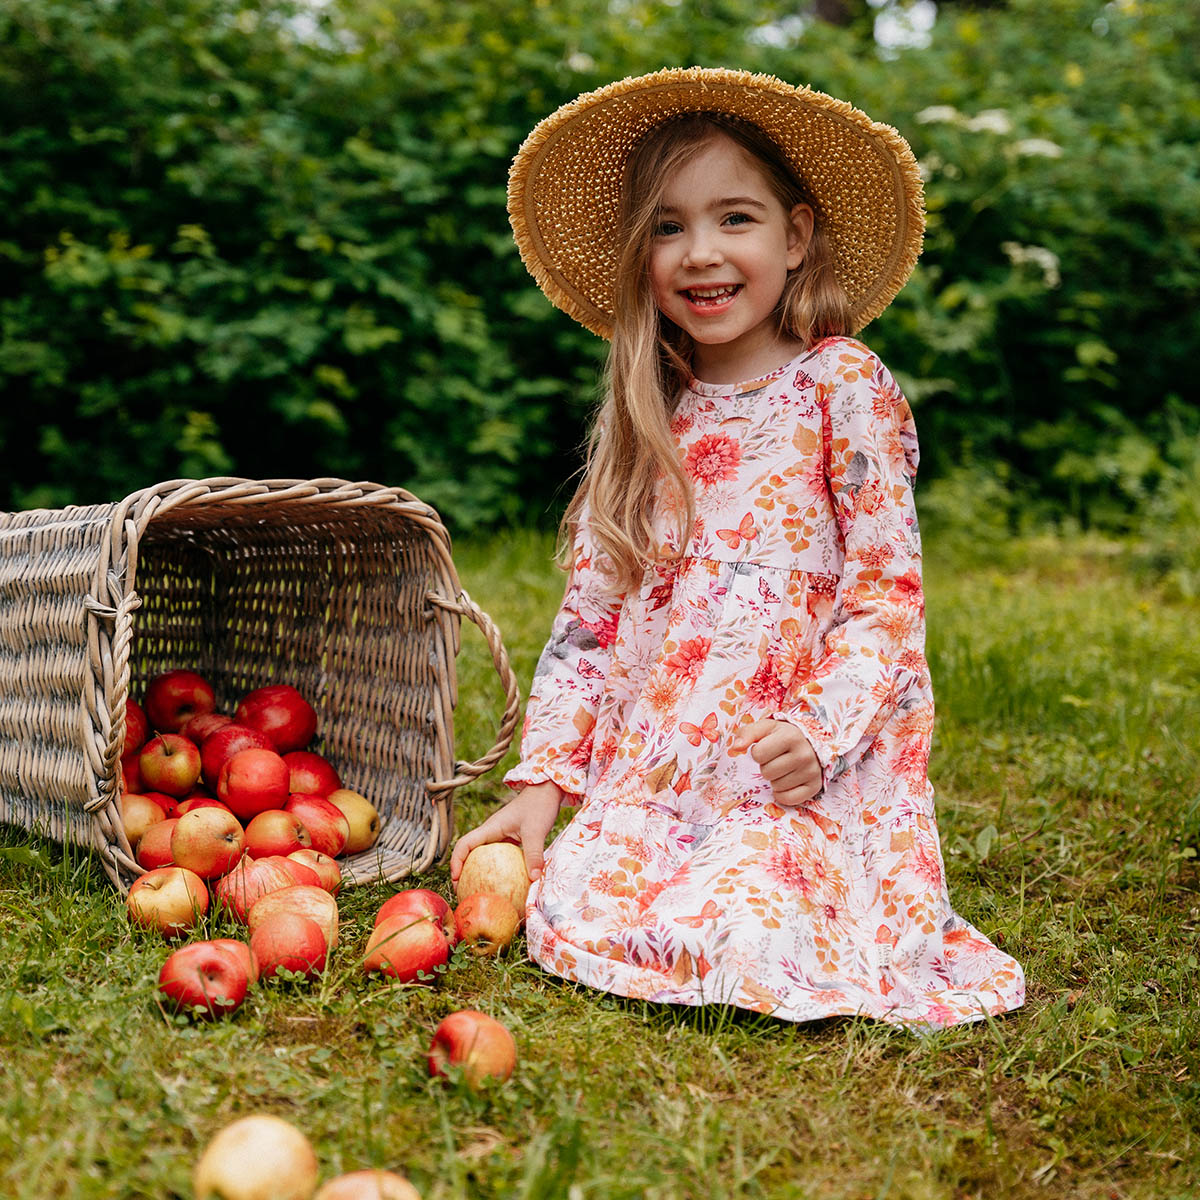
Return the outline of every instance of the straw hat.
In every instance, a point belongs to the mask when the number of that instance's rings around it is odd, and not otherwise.
[[[875,122],[850,104],[806,87],[794,87],[774,77],[719,68],[670,69],[617,82],[579,97],[539,122],[522,145],[509,172],[508,212],[523,262],[551,302],[604,339],[612,335],[616,263],[616,217],[625,160],[634,144],[651,128],[669,117],[698,110],[731,113],[756,124],[778,143],[815,197],[832,246],[834,271],[850,299],[853,331],[859,330],[886,308],[907,279],[921,250],[924,222],[923,191],[916,161],[905,139],[893,128]]]

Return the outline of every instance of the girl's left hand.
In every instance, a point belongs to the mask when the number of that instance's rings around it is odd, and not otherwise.
[[[732,743],[735,749],[748,750],[754,761],[759,764],[763,776],[771,784],[775,803],[789,807],[803,805],[813,798],[823,787],[822,768],[812,745],[799,729],[785,722],[770,720],[759,720],[736,732]]]

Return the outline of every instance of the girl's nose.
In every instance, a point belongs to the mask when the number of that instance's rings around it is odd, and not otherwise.
[[[689,237],[682,260],[685,267],[699,269],[719,265],[724,261],[716,238],[707,230],[697,230]]]

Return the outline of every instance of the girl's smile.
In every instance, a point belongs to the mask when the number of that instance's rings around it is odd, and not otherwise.
[[[693,368],[697,376],[711,383],[736,382],[770,372],[800,347],[779,333],[776,312],[788,273],[801,263],[811,237],[814,215],[806,204],[786,210],[753,157],[727,137],[718,135],[669,179],[663,193],[649,260],[651,287],[659,310],[694,339]]]

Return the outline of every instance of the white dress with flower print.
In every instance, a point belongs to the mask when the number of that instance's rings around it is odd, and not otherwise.
[[[618,596],[606,590],[584,525],[564,600],[537,670],[524,725],[521,762],[505,779],[513,785],[552,780],[580,807],[547,851],[543,880],[530,891],[527,931],[531,957],[553,973],[595,988],[648,1000],[690,1004],[727,1003],[797,1021],[857,1013],[904,1025],[945,1026],[1016,1008],[1025,998],[1021,966],[955,913],[948,898],[927,769],[934,708],[926,663],[919,539],[911,493],[918,449],[909,406],[885,368],[861,342],[829,338],[767,379],[729,386],[693,382],[681,397],[671,424],[695,496],[696,523],[685,554],[648,572],[639,590]],[[808,736],[823,766],[824,790],[803,809],[779,807],[753,759],[730,748],[737,727],[764,718],[792,722]],[[663,512],[658,529],[670,546],[673,513]]]

